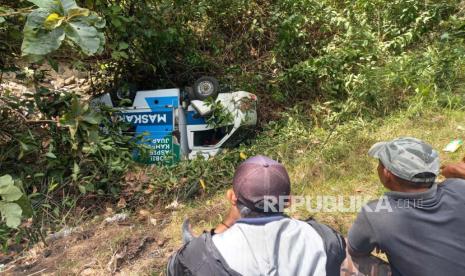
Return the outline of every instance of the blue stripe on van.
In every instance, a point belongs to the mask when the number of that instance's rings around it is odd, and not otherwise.
[[[156,110],[164,109],[168,108],[169,109],[174,108],[178,108],[179,104],[179,97],[173,96],[169,97],[149,97],[145,98],[146,101],[150,108],[155,111]]]
[[[187,114],[187,125],[205,125],[206,123],[206,121],[204,117],[200,117],[196,111],[189,111]],[[198,116],[199,116],[198,118],[194,118]]]

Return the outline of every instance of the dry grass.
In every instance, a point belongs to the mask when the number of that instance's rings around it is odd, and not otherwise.
[[[340,141],[330,141],[327,151],[315,152],[307,152],[295,155],[293,160],[283,160],[289,172],[293,185],[293,194],[313,197],[322,196],[347,196],[358,195],[368,199],[374,199],[382,195],[385,189],[379,182],[376,173],[377,161],[367,156],[367,152],[371,145],[376,142],[403,136],[412,136],[427,141],[440,151],[442,163],[446,163],[460,160],[465,154],[463,147],[455,153],[443,153],[442,148],[454,138],[465,138],[465,131],[461,130],[460,126],[465,127],[465,111],[443,111],[417,116],[410,116],[406,113],[402,113],[383,121],[378,125],[371,125],[358,131],[354,134],[349,130],[351,137],[344,137],[345,132],[336,137]],[[172,231],[178,231],[184,217],[191,217],[191,221],[195,223],[194,230],[209,229],[221,220],[221,216],[225,214],[229,204],[224,200],[224,191],[220,191],[217,195],[207,201],[195,201],[190,203],[181,211],[177,212],[176,216],[171,225]],[[291,216],[302,218],[312,216],[335,227],[345,234],[355,217],[356,213],[310,213],[303,208],[290,212]],[[331,143],[339,143],[343,145],[337,147],[343,157],[331,163],[324,159],[328,150],[333,150]]]

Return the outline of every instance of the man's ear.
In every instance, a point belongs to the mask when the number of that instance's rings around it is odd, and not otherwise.
[[[230,203],[234,206],[238,205],[237,204],[237,198],[233,190],[234,189],[228,189],[226,193],[226,196]]]
[[[386,184],[390,186],[392,183],[396,183],[396,178],[395,180],[394,174],[385,168],[384,167],[383,172],[387,183]]]

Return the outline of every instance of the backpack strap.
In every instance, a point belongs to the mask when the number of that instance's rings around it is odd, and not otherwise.
[[[328,226],[324,224],[318,222],[312,218],[305,220],[320,236],[323,239],[325,250],[327,257],[326,270],[327,276],[340,276],[340,268],[342,263],[346,257],[346,243],[344,238],[339,232]]]
[[[240,274],[230,268],[212,241],[212,235],[208,232],[204,232],[201,236],[195,238],[186,244],[178,251],[169,258],[167,269],[167,276],[174,276],[189,275],[196,276],[214,275],[223,276],[240,276]]]

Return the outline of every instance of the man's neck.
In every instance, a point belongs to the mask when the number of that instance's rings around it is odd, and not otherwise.
[[[414,188],[408,187],[397,186],[392,189],[392,191],[398,192],[411,193],[419,193],[428,191],[431,188],[429,187]]]

